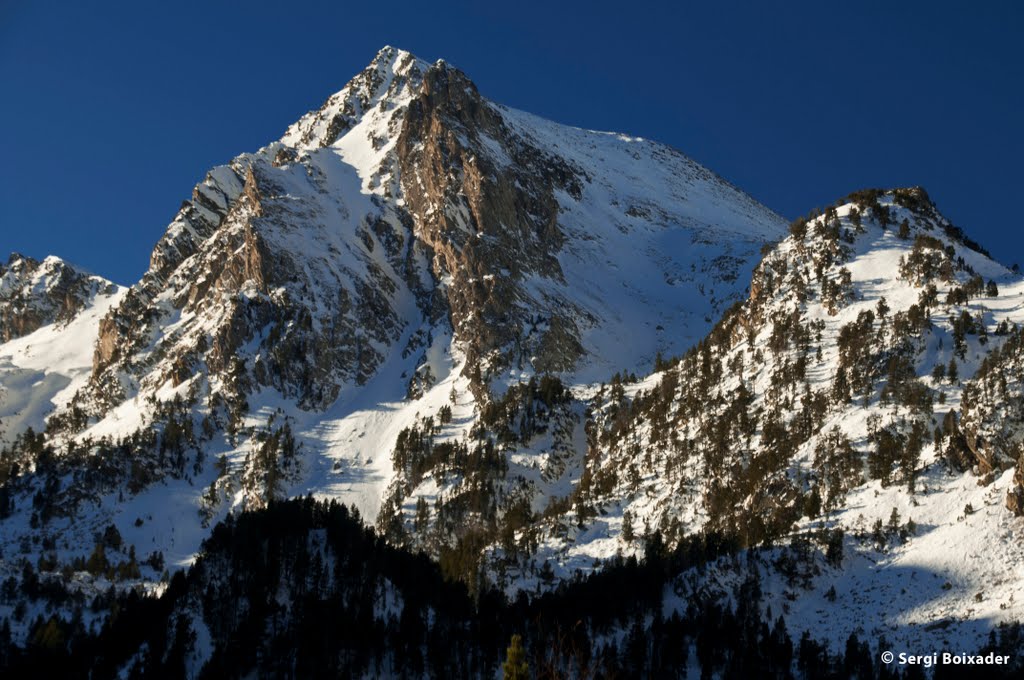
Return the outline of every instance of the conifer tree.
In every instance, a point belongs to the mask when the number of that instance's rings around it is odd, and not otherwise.
[[[627,542],[632,542],[635,537],[634,530],[632,522],[632,518],[629,512],[623,512],[622,531],[622,538]]]
[[[503,663],[502,670],[504,680],[526,680],[529,676],[529,670],[528,665],[525,659],[525,653],[522,643],[522,637],[518,634],[514,634],[511,639],[510,645],[507,649],[505,662]]]
[[[898,235],[900,239],[907,240],[910,238],[910,227],[908,219],[904,219],[901,223],[899,227]]]

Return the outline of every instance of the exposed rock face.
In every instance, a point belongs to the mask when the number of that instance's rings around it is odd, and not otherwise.
[[[197,253],[223,222],[230,207],[236,203],[244,188],[244,176],[238,173],[241,167],[219,166],[208,173],[203,182],[194,188],[191,200],[183,203],[177,215],[151,253],[149,269],[140,282],[131,288],[119,307],[101,322],[94,363],[94,374],[99,380],[109,367],[146,343],[151,325],[158,313],[150,304],[162,291],[177,268],[184,262]],[[195,290],[206,290],[212,280],[195,281]]]
[[[524,278],[533,275],[563,282],[562,272],[556,256],[565,238],[558,226],[559,206],[553,192],[561,190],[579,200],[586,175],[560,158],[528,144],[509,129],[500,114],[481,98],[475,86],[459,71],[441,62],[427,71],[417,98],[412,99],[397,147],[401,171],[403,193],[416,220],[416,234],[434,250],[434,274],[450,281],[446,289],[456,332],[468,343],[469,366],[494,352],[495,368],[504,368],[514,357],[531,356],[539,371],[569,371],[584,349],[568,309],[549,309],[543,300],[530,299],[523,289]],[[550,313],[551,329],[529,348],[522,345],[530,319],[545,311]],[[494,156],[505,156],[508,162],[499,165]]]
[[[0,344],[29,334],[45,325],[67,323],[85,306],[90,297],[110,286],[109,282],[77,270],[55,257],[49,257],[41,262],[18,254],[12,254],[6,265],[0,265]]]
[[[1018,459],[1013,479],[1014,486],[1008,492],[1006,502],[1007,507],[1015,516],[1024,516],[1024,455]]]
[[[292,164],[276,166],[262,154],[236,160],[235,177],[245,177],[241,192],[233,197],[218,226],[204,242],[167,275],[161,265],[134,288],[119,308],[102,323],[94,370],[95,385],[120,383],[113,374],[123,374],[140,387],[156,388],[169,380],[176,386],[186,379],[181,366],[193,366],[192,376],[207,374],[216,390],[237,361],[255,386],[273,387],[308,408],[320,409],[332,402],[345,382],[360,384],[370,376],[410,321],[399,308],[429,302],[429,279],[419,276],[420,247],[396,248],[410,241],[404,225],[394,213],[373,204],[351,205],[331,194],[323,182],[325,154],[306,155]],[[334,231],[340,218],[361,237],[344,239]],[[390,241],[390,258],[381,257],[389,251],[372,230]],[[179,245],[170,251],[182,254],[187,249]]]

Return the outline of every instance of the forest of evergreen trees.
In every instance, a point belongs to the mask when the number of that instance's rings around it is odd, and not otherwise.
[[[521,594],[513,603],[491,588],[472,598],[463,583],[447,581],[435,562],[389,545],[344,505],[306,499],[270,503],[265,509],[230,517],[214,529],[193,569],[175,574],[161,598],[126,595],[115,601],[102,631],[89,633],[80,618],[37,620],[25,648],[12,646],[8,623],[0,626],[0,678],[38,678],[185,677],[205,659],[199,678],[431,677],[444,678],[495,677],[672,678],[689,676],[739,678],[803,676],[811,678],[924,677],[912,670],[901,676],[880,665],[868,642],[851,635],[842,654],[830,654],[805,631],[788,631],[782,619],[762,616],[760,585],[749,577],[736,594],[734,609],[712,602],[691,601],[684,612],[664,610],[665,587],[679,571],[737,552],[738,543],[716,535],[696,535],[669,551],[655,533],[642,559],[623,560],[538,597]],[[1022,640],[1019,627],[994,633],[987,650],[1015,654]],[[1008,670],[1006,677],[1019,677],[1020,666]],[[951,677],[940,668],[936,678]]]

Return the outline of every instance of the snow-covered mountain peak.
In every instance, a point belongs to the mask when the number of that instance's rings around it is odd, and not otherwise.
[[[309,112],[287,130],[281,141],[285,145],[304,151],[332,145],[343,135],[359,124],[367,113],[376,110],[383,113],[405,106],[418,89],[423,74],[431,66],[410,53],[387,45],[381,50],[367,67],[347,83],[341,90],[330,96],[318,110]]]
[[[110,282],[79,269],[52,255],[41,261],[12,252],[6,265],[0,264],[0,343],[29,334],[43,326],[53,323],[68,323],[98,292],[114,288]]]
[[[0,264],[3,268],[5,281],[9,282],[20,274],[29,274],[38,279],[46,278],[61,270],[72,270],[77,271],[77,269],[56,256],[50,254],[41,261],[12,251],[5,266]]]
[[[618,370],[650,367],[658,351],[675,354],[704,334],[719,312],[741,296],[761,245],[784,235],[784,220],[709,171],[668,147],[636,138],[564,127],[487,101],[463,72],[442,62],[431,66],[407,52],[388,47],[319,109],[303,116],[279,141],[210,171],[154,249],[150,271],[113,316],[102,323],[94,370],[103,410],[140,389],[147,393],[187,379],[191,367],[206,365],[217,375],[228,369],[230,352],[256,341],[250,385],[274,386],[309,407],[326,408],[347,385],[362,385],[402,343],[403,356],[422,351],[423,341],[454,328],[453,344],[468,357],[462,371],[477,376],[477,388],[518,371],[557,372],[585,381],[600,381]],[[317,367],[312,378],[291,375],[295,362],[283,356],[281,338],[306,332],[312,331],[321,350],[300,353]],[[637,324],[652,330],[637,338]]]

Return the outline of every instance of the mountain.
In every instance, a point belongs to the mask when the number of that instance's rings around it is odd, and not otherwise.
[[[234,579],[278,578],[245,561],[244,541],[209,542],[241,516],[274,523],[282,499],[309,496],[346,505],[394,550],[426,553],[443,579],[464,583],[468,602],[500,597],[536,599],[589,576],[615,582],[653,568],[658,611],[696,621],[782,616],[781,632],[811,630],[833,654],[884,638],[912,649],[940,638],[966,651],[982,649],[994,624],[1020,620],[1021,518],[1024,493],[1021,277],[1001,265],[942,215],[922,188],[861,191],[791,224],[675,149],[639,138],[566,127],[488,101],[458,68],[385,47],[366,69],[269,145],[209,171],[154,247],[147,274],[126,290],[61,263],[13,257],[0,278],[0,524],[0,615],[15,646],[97,633],[139,591],[181,632],[149,646],[191,638],[189,674],[220,665],[243,613],[224,620],[197,602]],[[392,574],[367,575],[383,605],[359,609],[389,626]],[[629,624],[625,619],[593,629],[595,644],[619,644]],[[308,542],[320,541],[321,510],[305,508]],[[196,564],[186,583],[170,575]]]
[[[791,227],[791,235],[771,250],[754,271],[749,298],[726,313],[709,336],[666,369],[637,382],[601,389],[591,399],[590,446],[571,501],[531,526],[533,552],[496,548],[494,577],[526,588],[544,578],[532,565],[549,564],[558,578],[615,554],[640,551],[654,529],[670,544],[705,531],[738,537],[748,547],[783,543],[743,565],[724,563],[708,572],[681,574],[675,593],[681,608],[688,598],[731,598],[730,586],[756,572],[772,612],[784,612],[790,629],[811,630],[840,643],[854,633],[918,648],[940,639],[967,649],[981,647],[995,623],[1020,620],[1021,446],[1019,361],[1022,279],[991,259],[942,216],[922,189],[860,192]],[[837,616],[845,608],[858,616]]]
[[[643,140],[565,128],[486,102],[462,73],[442,62],[430,66],[403,52],[386,47],[363,73],[292,127],[280,141],[208,173],[154,250],[149,271],[114,315],[103,322],[86,411],[99,419],[127,398],[157,390],[170,379],[172,389],[201,372],[211,381],[209,391],[232,397],[219,383],[246,342],[243,393],[271,388],[307,411],[322,411],[365,386],[399,352],[420,358],[414,385],[439,381],[444,367],[426,358],[457,345],[461,372],[483,371],[474,386],[538,370],[587,379],[650,364],[658,350],[678,351],[702,336],[721,310],[739,297],[760,246],[784,233],[782,219],[675,151]]]
[[[674,150],[637,138],[566,128],[487,102],[463,74],[442,61],[431,66],[402,51],[385,47],[366,70],[287,131],[282,140],[207,173],[154,249],[148,272],[100,322],[90,381],[49,422],[48,435],[56,447],[119,441],[144,431],[162,432],[168,409],[176,409],[175,432],[188,419],[185,447],[197,457],[223,457],[221,480],[204,475],[211,507],[202,508],[205,520],[232,505],[257,506],[274,494],[318,493],[356,503],[367,517],[375,517],[393,473],[390,453],[401,430],[454,395],[458,420],[467,424],[480,404],[529,375],[547,372],[579,385],[617,371],[649,369],[658,352],[677,353],[704,334],[720,311],[740,297],[761,246],[785,232],[781,218]],[[283,421],[302,457],[267,484],[265,441],[276,441]],[[137,488],[166,471],[162,460],[134,483]],[[185,499],[184,511],[198,516],[194,499]],[[183,560],[199,546],[194,542],[179,552]],[[181,449],[172,468],[184,472]],[[240,488],[243,494],[229,503],[221,502]]]
[[[28,428],[43,429],[45,416],[56,407],[63,406],[88,379],[99,319],[119,300],[123,292],[121,288],[97,276],[88,274],[55,257],[49,257],[41,262],[14,253],[5,265],[0,265],[0,407],[0,444],[6,444],[15,436]]]

